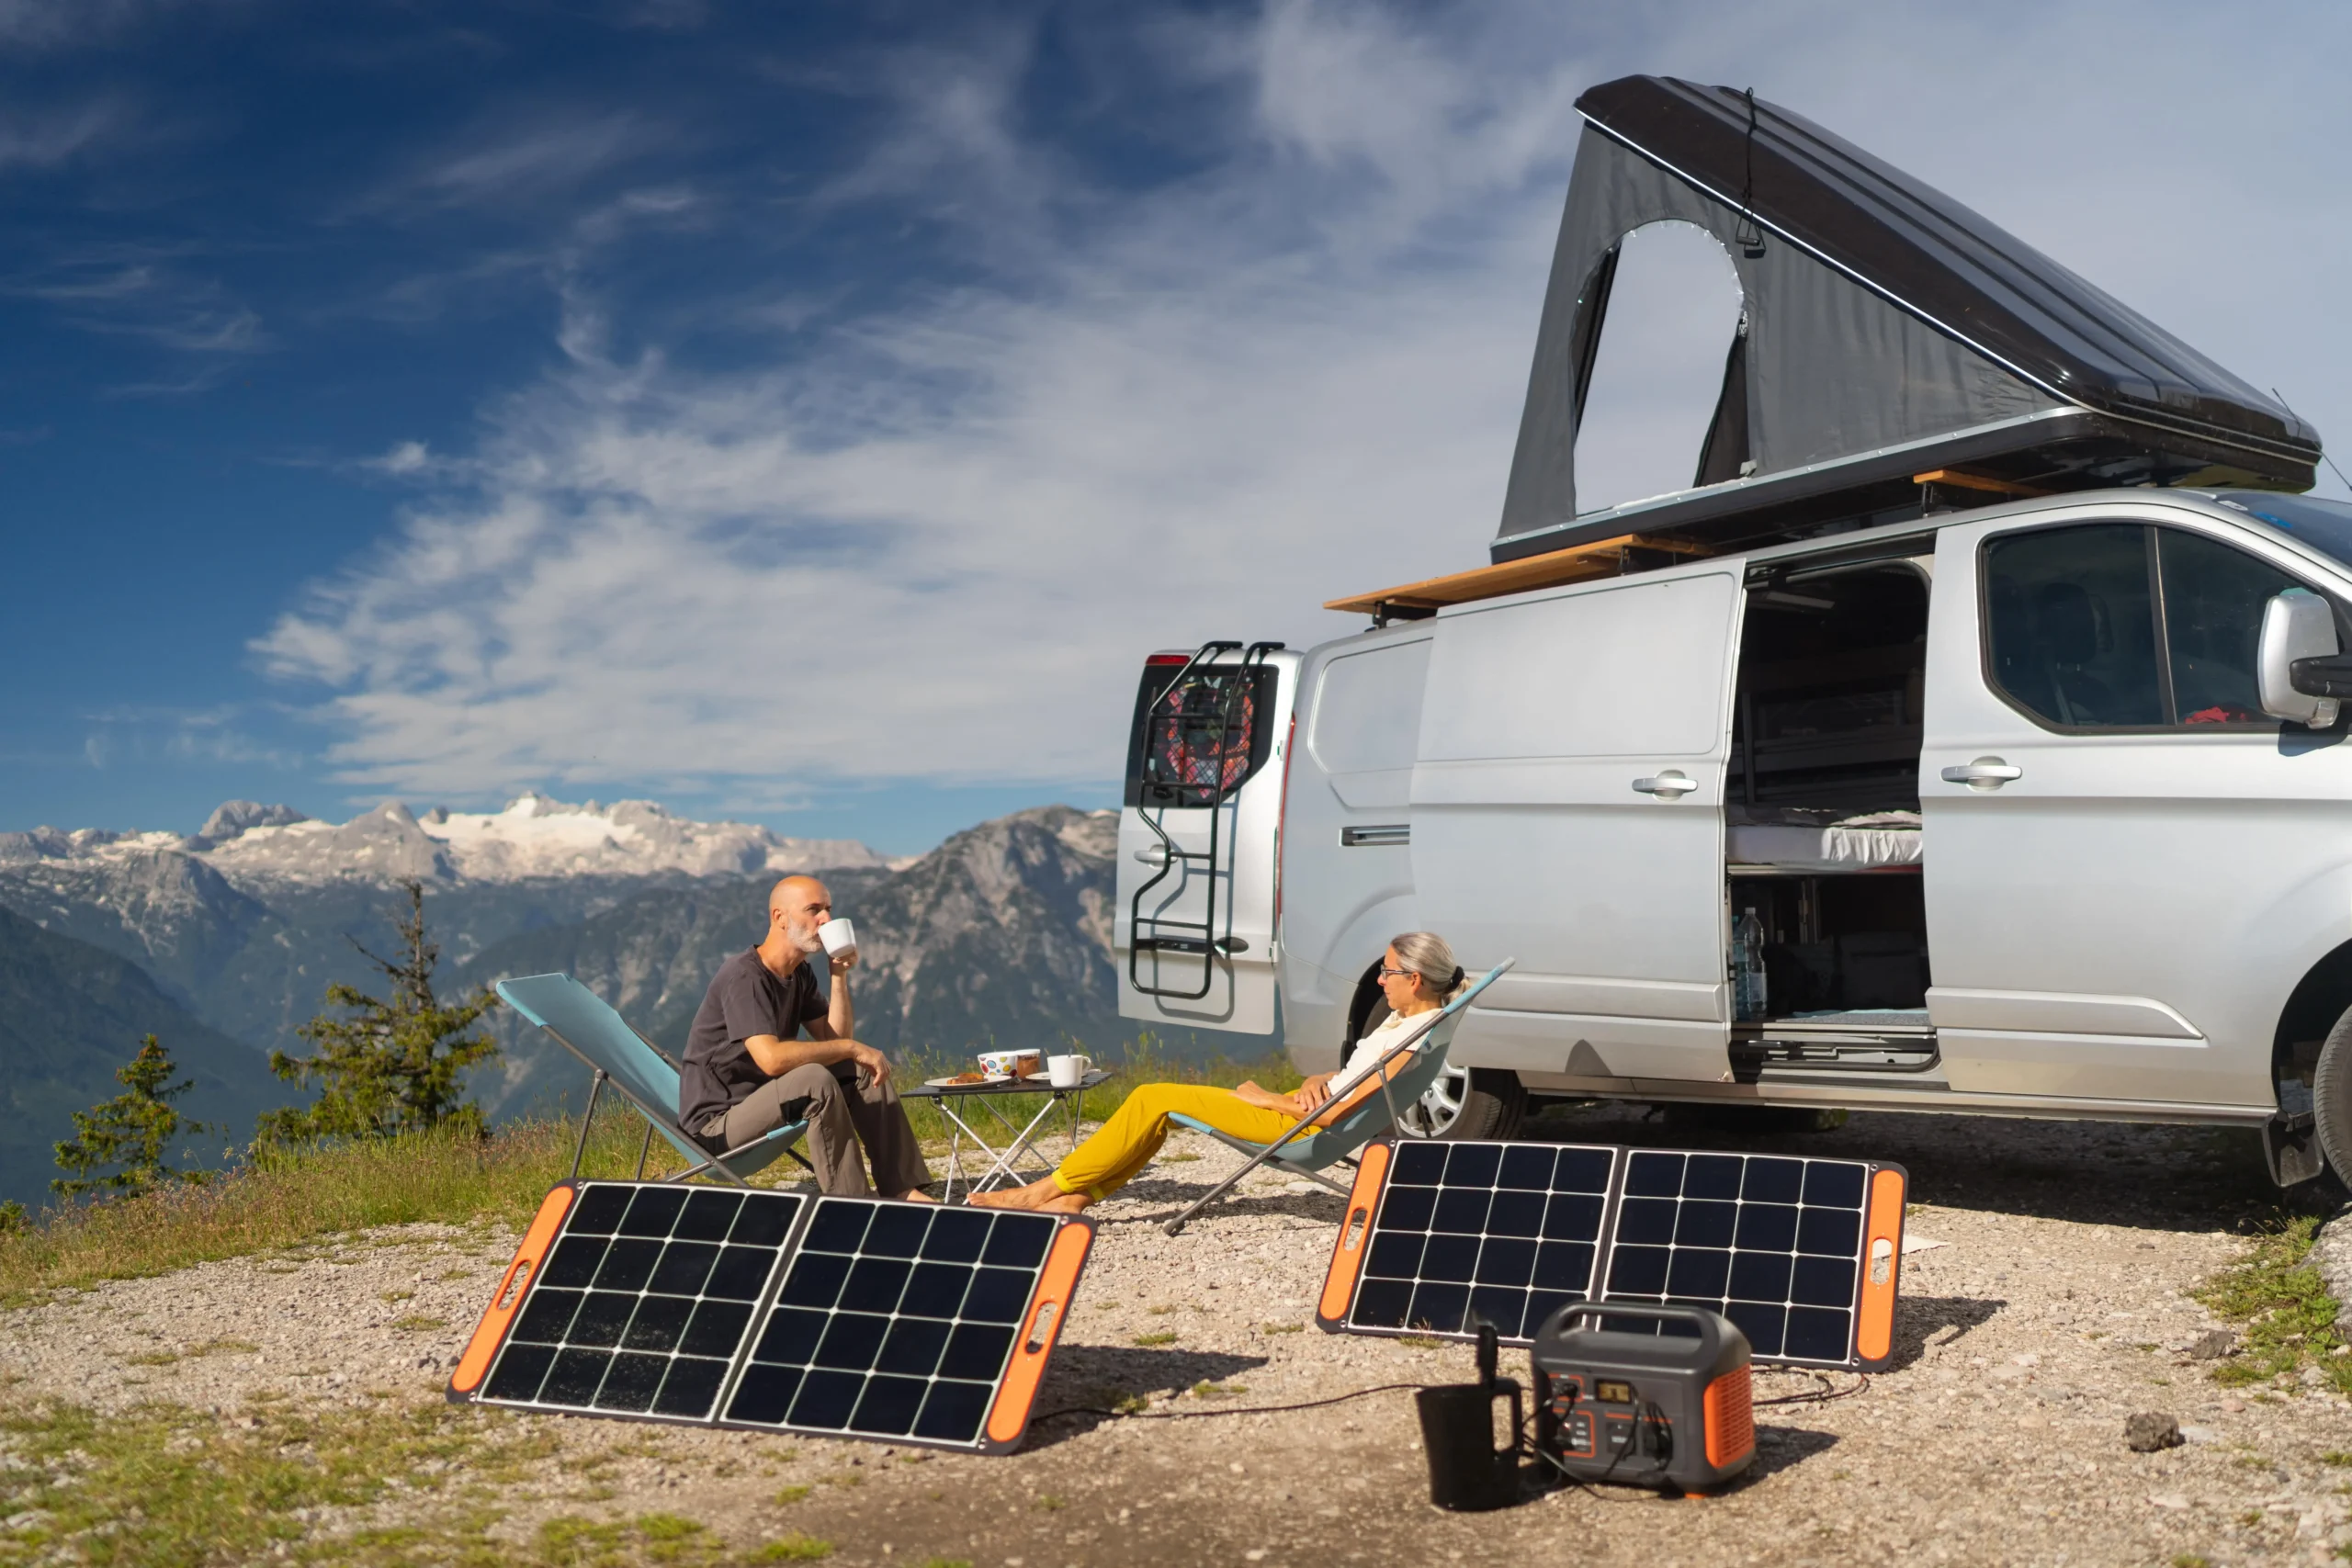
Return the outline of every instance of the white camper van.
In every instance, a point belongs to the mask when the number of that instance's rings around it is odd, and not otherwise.
[[[1442,931],[1474,971],[1510,953],[1519,964],[1467,1016],[1413,1131],[1440,1137],[1508,1135],[1531,1095],[2258,1124],[2281,1181],[2352,1172],[2352,507],[2286,492],[2310,484],[2318,439],[2278,406],[1935,194],[1913,199],[1948,231],[1960,216],[1976,299],[1959,396],[2049,405],[1804,462],[1774,446],[1826,395],[1773,382],[1770,333],[1743,332],[1729,366],[1711,446],[1745,454],[1712,480],[1600,516],[1573,511],[1574,389],[1546,379],[1589,363],[1616,211],[1588,223],[1590,185],[1680,179],[1674,200],[1781,261],[1742,272],[1751,322],[1785,303],[1789,290],[1841,286],[1887,309],[1890,290],[1829,265],[1829,244],[1766,198],[1824,223],[1823,192],[1868,175],[1885,224],[1894,171],[1775,109],[1727,91],[1637,78],[1593,90],[1502,531],[1492,565],[1332,603],[1370,614],[1371,628],[1304,651],[1217,642],[1150,657],[1137,691],[1120,841],[1116,938],[1124,1013],[1169,1024],[1270,1035],[1278,1030],[1298,1066],[1336,1065],[1375,1018],[1385,940],[1401,930]],[[2109,359],[2172,355],[2169,424],[2115,390],[2127,378],[2083,345],[2104,332]],[[2041,357],[1986,344],[1992,300],[2041,333]],[[1758,172],[1746,211],[1705,183],[1706,153]],[[1682,135],[1671,161],[1623,126]]]

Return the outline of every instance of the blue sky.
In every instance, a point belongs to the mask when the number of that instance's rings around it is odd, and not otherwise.
[[[1479,563],[1494,530],[1583,87],[1635,70],[1752,85],[1973,204],[2257,384],[2278,387],[2324,434],[2352,431],[2344,269],[2352,245],[2346,14],[2321,6],[1800,5],[820,6],[245,0],[0,0],[0,541],[8,568],[0,632],[0,826],[193,827],[224,796],[280,800],[336,818],[386,798],[476,807],[535,786],[567,798],[648,795],[681,810],[910,850],[1018,804],[1107,801],[1142,653],[1216,635],[1317,640],[1351,626],[1314,607],[1337,593]]]

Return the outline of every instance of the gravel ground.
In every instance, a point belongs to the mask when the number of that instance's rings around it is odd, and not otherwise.
[[[1077,1565],[1596,1562],[2109,1563],[2320,1562],[2352,1537],[2352,1473],[2322,1457],[2352,1449],[2352,1413],[2339,1396],[2301,1384],[2232,1396],[2186,1350],[2213,1322],[2184,1292],[2241,1253],[2233,1230],[2276,1205],[2245,1137],[2177,1129],[1859,1114],[1837,1132],[1773,1134],[1662,1123],[1616,1109],[1549,1113],[1528,1136],[1865,1155],[1905,1164],[1913,1193],[1894,1368],[1849,1398],[1759,1409],[1759,1460],[1738,1485],[1709,1500],[1665,1501],[1631,1489],[1556,1492],[1502,1514],[1450,1517],[1430,1507],[1410,1394],[1392,1392],[1306,1412],[1170,1420],[1071,1416],[1040,1421],[1021,1454],[996,1460],[585,1419],[526,1418],[561,1444],[557,1483],[510,1489],[508,1529],[519,1536],[553,1514],[683,1514],[746,1548],[796,1530],[833,1542],[835,1562],[1062,1568]],[[212,1409],[226,1422],[257,1401],[431,1403],[508,1255],[513,1235],[423,1225],[127,1282],[0,1315],[0,1397],[72,1399],[111,1410],[157,1399]],[[1231,1165],[1218,1145],[1180,1136],[1140,1180],[1099,1210],[1099,1241],[1038,1408],[1047,1412],[1152,1394],[1148,1416],[1245,1410],[1388,1383],[1467,1381],[1468,1349],[1322,1335],[1310,1320],[1340,1201],[1287,1179],[1264,1178],[1173,1240],[1155,1224]],[[2144,1409],[2176,1415],[2190,1440],[2168,1452],[2129,1452],[2124,1418]],[[1813,1378],[1760,1373],[1758,1398],[1805,1392]],[[565,1489],[560,1473],[594,1464],[597,1486]]]

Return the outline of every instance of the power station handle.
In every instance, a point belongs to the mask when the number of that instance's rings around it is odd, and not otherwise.
[[[1632,1317],[1651,1321],[1688,1324],[1696,1328],[1702,1346],[1710,1352],[1721,1342],[1716,1324],[1719,1315],[1707,1309],[1668,1303],[1646,1303],[1613,1301],[1603,1303],[1577,1302],[1560,1307],[1553,1316],[1562,1331],[1578,1320],[1587,1318],[1603,1320],[1595,1325],[1606,1329],[1606,1319]]]
[[[1657,775],[1634,779],[1632,786],[1636,792],[1674,799],[1699,787],[1697,783],[1677,770],[1668,770]]]

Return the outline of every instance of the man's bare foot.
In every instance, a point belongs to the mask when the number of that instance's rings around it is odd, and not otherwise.
[[[920,1202],[935,1203],[940,1201],[921,1187],[910,1189],[902,1193],[895,1195],[898,1200]]]

